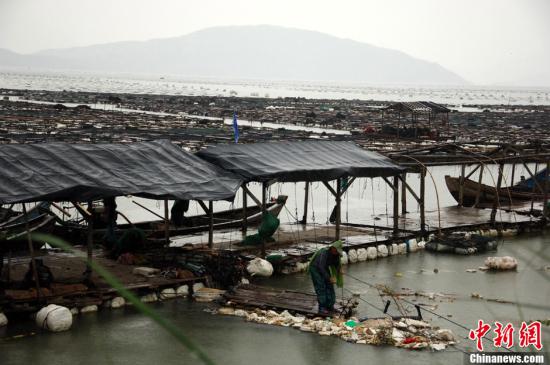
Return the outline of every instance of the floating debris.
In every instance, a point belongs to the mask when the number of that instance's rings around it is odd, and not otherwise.
[[[304,332],[316,333],[322,336],[336,336],[348,342],[359,344],[382,345],[388,345],[410,349],[424,349],[428,348],[439,351],[443,350],[450,345],[454,345],[457,341],[453,333],[447,329],[441,329],[434,327],[428,322],[407,318],[397,321],[390,318],[359,320],[353,317],[347,320],[338,317],[332,318],[326,318],[316,317],[311,319],[300,315],[294,315],[286,310],[279,313],[272,310],[253,309],[249,311],[227,307],[222,307],[217,310],[217,314],[243,317],[250,322],[294,328]]]

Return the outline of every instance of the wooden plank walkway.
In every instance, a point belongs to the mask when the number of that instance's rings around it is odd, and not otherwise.
[[[272,309],[278,311],[287,310],[291,312],[308,316],[324,316],[319,314],[317,299],[315,294],[301,292],[292,290],[266,287],[248,284],[241,285],[232,291],[229,291],[224,294],[227,304],[238,307],[251,309],[249,308]],[[345,298],[337,301],[335,308],[336,312],[340,313],[346,317],[350,316],[357,304],[350,298]]]

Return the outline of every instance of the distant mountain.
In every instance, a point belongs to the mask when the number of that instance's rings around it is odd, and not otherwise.
[[[259,26],[235,26],[210,28],[179,37],[130,42],[121,42],[74,48],[48,50],[28,55],[22,55],[0,49],[0,66],[51,69],[65,69],[90,71],[159,74],[164,75],[170,74],[195,77],[274,79],[372,83],[377,84],[397,83],[414,84],[466,84],[461,77],[437,64],[414,58],[402,52],[378,47],[317,32],[263,25]]]

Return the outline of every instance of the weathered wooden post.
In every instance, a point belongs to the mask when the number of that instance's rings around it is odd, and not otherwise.
[[[398,236],[399,232],[399,180],[397,175],[393,177],[393,234],[394,236]]]
[[[262,220],[263,222],[263,218],[266,214],[267,210],[266,210],[267,190],[267,183],[263,181],[262,186],[262,203],[261,207],[262,211]],[[262,238],[261,243],[261,257],[265,259],[266,255],[265,239]]]
[[[166,245],[168,245],[170,240],[169,239],[169,233],[170,223],[169,216],[168,201],[166,198],[164,201],[164,225],[165,241]]]
[[[478,185],[476,194],[474,207],[477,207],[479,204],[481,192],[482,188],[481,189],[482,179],[484,170],[484,166],[485,165],[481,164],[478,178]]]
[[[543,195],[544,193],[543,204],[544,204],[543,209],[543,214],[545,221],[548,217],[548,196],[549,184],[548,184],[550,165],[550,161],[547,161],[545,173],[545,180],[543,186],[544,190]]]
[[[310,184],[307,180],[305,183],[305,188],[304,207],[304,212],[303,217],[300,223],[304,225],[307,225],[308,205],[309,187]]]
[[[426,167],[422,166],[421,168],[420,181],[420,198],[419,196],[420,204],[420,222],[421,234],[424,239],[426,235],[425,212],[425,183],[426,171]]]
[[[243,183],[242,189],[243,191],[243,205],[242,209],[243,215],[242,227],[241,229],[243,233],[243,236],[246,236],[247,230],[247,198],[246,183]]]
[[[406,191],[407,193],[406,184],[406,178],[407,174],[405,171],[402,175],[401,190],[401,214],[406,216],[407,212],[407,200]]]
[[[34,252],[34,248],[32,242],[27,212],[25,203],[22,204],[23,210],[23,214],[25,218],[25,226],[28,245],[31,257],[31,266],[34,278],[36,288],[37,292],[37,299],[40,299],[41,296],[39,280],[37,269],[35,256]],[[11,250],[10,252],[10,262],[11,260]],[[8,274],[10,269],[8,265]]]
[[[213,202],[211,199],[209,202],[209,229],[208,242],[208,246],[211,250],[213,247]]]
[[[342,189],[341,184],[342,181],[339,177],[336,181],[337,186],[336,187],[336,215],[335,236],[335,240],[339,240],[340,238],[341,213],[341,198],[342,192],[341,194]]]
[[[93,208],[93,203],[90,201],[87,209],[90,214],[87,221],[88,225],[87,240],[87,262],[86,275],[86,279],[91,279],[92,270],[90,265],[92,261],[93,257],[93,212],[92,214]]]
[[[493,201],[493,205],[490,217],[490,222],[493,226],[495,223],[496,217],[496,213],[499,201],[499,197],[500,189],[502,181],[503,173],[503,164],[499,162],[498,168],[498,172],[497,185],[495,189],[495,197]]]
[[[461,166],[461,173],[459,181],[459,207],[461,207],[463,206],[464,196],[464,192],[465,172],[465,166],[463,163]]]
[[[534,208],[534,204],[536,189],[537,185],[538,185],[539,189],[544,190],[544,184],[541,188],[540,183],[539,185],[537,181],[538,167],[538,161],[535,165],[535,171],[533,175],[532,174],[533,184],[531,200],[531,204],[530,211],[532,213]]]

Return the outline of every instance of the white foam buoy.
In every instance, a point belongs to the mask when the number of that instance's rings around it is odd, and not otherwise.
[[[98,310],[98,306],[96,305],[88,305],[90,306],[86,306],[80,309],[80,313],[86,313],[97,312]]]
[[[172,299],[176,297],[177,296],[176,291],[175,289],[171,288],[165,288],[167,289],[163,289],[160,294],[160,299],[163,300]]]
[[[158,301],[158,297],[157,297],[156,293],[152,293],[145,295],[140,298],[141,302],[146,303],[150,303]]]
[[[188,296],[189,294],[189,289],[188,285],[180,285],[176,290],[176,292],[177,296],[184,297]]]
[[[361,248],[357,250],[358,261],[366,261],[367,259],[367,250],[365,248]]]
[[[345,252],[343,252],[341,257],[340,260],[341,265],[347,265],[349,261],[348,260],[348,254]]]
[[[4,313],[0,313],[0,327],[6,326],[8,323],[8,319],[5,315]]]
[[[405,243],[402,243],[398,244],[398,253],[401,254],[406,254],[407,252],[407,244]]]
[[[36,316],[36,323],[38,327],[48,330],[52,332],[58,332],[65,331],[71,328],[73,321],[73,316],[71,312],[68,308],[60,306],[53,304],[51,304],[39,310]]]
[[[247,266],[247,271],[253,276],[257,276],[268,277],[273,274],[273,268],[272,264],[268,261],[260,258],[255,258],[249,262]]]
[[[382,244],[377,246],[377,256],[380,257],[387,257],[388,255],[388,247],[385,245]]]
[[[126,302],[124,298],[122,297],[116,297],[111,300],[111,308],[116,309],[125,306]]]
[[[373,260],[377,258],[377,248],[375,247],[368,247],[367,250],[367,259],[369,260]]]
[[[355,249],[351,249],[348,251],[348,255],[349,261],[350,263],[354,263],[358,261],[358,255],[356,250]]]
[[[389,254],[392,255],[397,255],[399,253],[398,248],[398,244],[394,243],[390,245]]]

